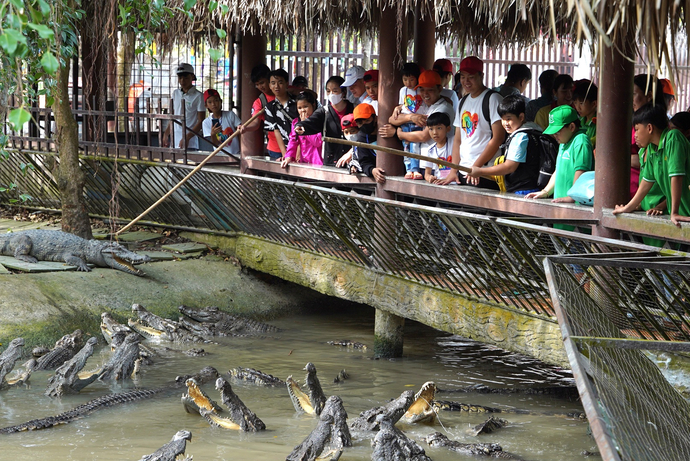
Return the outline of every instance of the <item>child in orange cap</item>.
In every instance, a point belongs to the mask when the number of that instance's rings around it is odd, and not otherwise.
[[[373,106],[367,103],[360,103],[354,110],[353,115],[355,122],[359,128],[356,140],[358,142],[369,144],[376,144],[377,136],[377,117]],[[373,178],[379,183],[385,183],[385,170],[376,167],[376,152],[371,148],[356,147],[354,151],[353,157],[349,165],[351,174],[362,173]]]

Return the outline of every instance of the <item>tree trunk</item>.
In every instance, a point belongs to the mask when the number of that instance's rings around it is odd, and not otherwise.
[[[55,174],[61,198],[62,216],[62,230],[89,239],[93,237],[84,198],[85,174],[80,168],[79,151],[78,126],[73,116],[69,101],[68,84],[70,68],[68,64],[59,69],[56,77],[57,81],[54,91],[55,102],[52,107],[54,113],[56,130],[55,140],[59,156],[59,162]]]

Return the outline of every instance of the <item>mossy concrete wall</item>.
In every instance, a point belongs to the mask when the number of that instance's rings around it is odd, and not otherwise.
[[[238,236],[236,243],[235,255],[243,265],[313,289],[321,293],[369,305],[378,309],[431,326],[437,329],[498,346],[504,349],[525,354],[553,364],[569,366],[566,357],[558,324],[553,320],[540,318],[521,311],[472,299],[400,278],[365,269],[360,266],[309,252],[291,248],[249,236]]]

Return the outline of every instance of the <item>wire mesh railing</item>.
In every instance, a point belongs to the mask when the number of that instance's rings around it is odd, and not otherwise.
[[[364,267],[476,299],[548,318],[553,316],[544,270],[539,261],[540,255],[567,254],[579,255],[635,251],[645,247],[615,240],[606,240],[519,221],[393,201],[300,183],[240,174],[235,170],[212,168],[199,171],[181,188],[147,216],[146,220],[165,225],[206,229],[216,232],[240,232],[306,251],[314,252]],[[87,179],[85,196],[89,212],[97,216],[131,220],[145,210],[190,171],[190,167],[174,164],[151,165],[142,163],[83,158]],[[52,157],[14,152],[7,161],[0,163],[0,182],[13,181],[33,196],[31,207],[59,209],[59,198],[51,170]],[[25,175],[16,176],[16,167],[23,162],[31,162],[35,167]],[[11,197],[7,191],[0,198],[6,204]]]
[[[690,259],[660,256],[653,251],[628,254],[557,256],[547,257],[544,263],[554,307],[563,333],[566,350],[594,436],[604,460],[690,460],[690,404],[667,380],[656,365],[642,351],[690,351],[690,304],[687,297],[690,292]]]

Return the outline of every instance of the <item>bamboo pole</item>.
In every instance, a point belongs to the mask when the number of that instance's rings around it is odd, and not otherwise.
[[[210,160],[235,138],[241,131],[238,129],[222,143],[186,176],[182,180],[163,196],[137,217],[124,227],[114,234],[116,236],[124,232],[133,226],[137,222],[145,216],[171,195],[196,173]],[[248,120],[243,124],[246,125],[251,123],[263,113],[265,109],[263,108],[257,112]]]
[[[325,137],[324,136],[323,141],[332,143],[343,144],[352,146],[380,151],[400,156],[403,156],[413,158],[430,162],[455,169],[467,173],[471,173],[472,169],[456,164],[442,160],[420,155],[414,154],[396,149],[386,147],[377,145],[364,143],[337,138]]]

